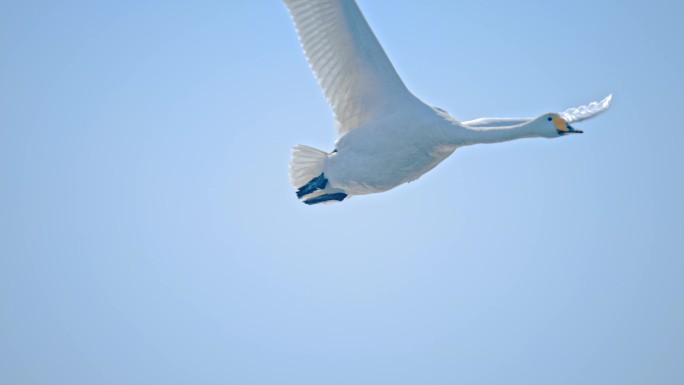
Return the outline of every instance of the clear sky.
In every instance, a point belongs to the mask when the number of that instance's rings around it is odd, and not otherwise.
[[[495,116],[526,117],[576,106],[614,93],[614,107],[602,116],[576,125],[586,134],[554,140],[533,139],[464,148],[418,181],[381,194],[353,198],[341,204],[310,207],[298,202],[286,176],[291,146],[302,143],[331,151],[336,136],[330,111],[309,70],[284,5],[278,1],[68,1],[25,0],[0,2],[0,383],[4,385],[81,384],[650,384],[684,384],[684,130],[681,113],[684,102],[684,35],[681,2],[669,1],[358,1],[407,86],[419,97],[462,120]]]

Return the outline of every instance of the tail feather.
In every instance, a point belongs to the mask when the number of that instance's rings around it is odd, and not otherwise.
[[[303,202],[309,205],[338,202],[346,199],[348,195],[341,189],[330,187],[324,172],[325,161],[329,154],[315,148],[303,145],[298,145],[292,149],[292,159],[290,163],[290,179],[293,186],[297,189],[296,194],[298,198],[303,200]]]
[[[290,176],[290,181],[295,188],[299,188],[303,186],[313,179],[316,178],[324,172],[324,162],[328,155],[328,153],[306,145],[298,145],[292,149],[292,159],[290,163],[290,168],[289,172]]]

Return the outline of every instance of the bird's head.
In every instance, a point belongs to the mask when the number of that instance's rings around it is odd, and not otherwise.
[[[537,119],[537,125],[541,131],[541,135],[548,138],[553,138],[570,134],[579,133],[583,133],[583,131],[574,129],[568,123],[559,113],[549,113],[543,115]]]

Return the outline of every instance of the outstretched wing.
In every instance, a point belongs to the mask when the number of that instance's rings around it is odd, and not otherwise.
[[[581,121],[588,119],[606,111],[611,105],[612,101],[612,93],[602,100],[598,102],[592,102],[587,105],[574,108],[570,108],[566,110],[560,114],[568,123]]]
[[[569,123],[588,119],[606,111],[611,106],[612,100],[612,95],[610,95],[598,102],[592,102],[587,105],[568,109],[559,114]],[[534,120],[531,118],[480,118],[469,121],[462,122],[463,125],[476,128],[497,128],[514,126]]]
[[[463,125],[470,127],[477,128],[481,128],[485,127],[490,128],[499,128],[515,126],[521,124],[525,123],[533,119],[529,118],[480,118],[469,121],[462,122]]]
[[[340,136],[373,120],[381,118],[392,111],[405,109],[408,103],[417,102],[416,98],[407,90],[363,16],[354,0],[284,0],[294,21],[303,48],[314,73],[333,111],[338,124],[338,132]]]

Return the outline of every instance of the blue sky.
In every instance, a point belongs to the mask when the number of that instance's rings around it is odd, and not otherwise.
[[[290,147],[300,143],[331,150],[335,139],[332,115],[306,64],[284,5],[277,1],[242,2],[218,1],[26,1],[0,3],[0,384],[602,384],[681,384],[684,380],[684,203],[681,108],[684,103],[682,6],[671,1],[633,2],[605,1],[546,2],[360,1],[360,6],[406,84],[418,96],[463,120],[487,116],[532,116],[579,105],[614,93],[614,107],[604,115],[576,125],[586,134],[554,140],[535,139],[465,148],[417,181],[383,194],[357,197],[338,205],[308,207],[297,201],[287,175]]]

